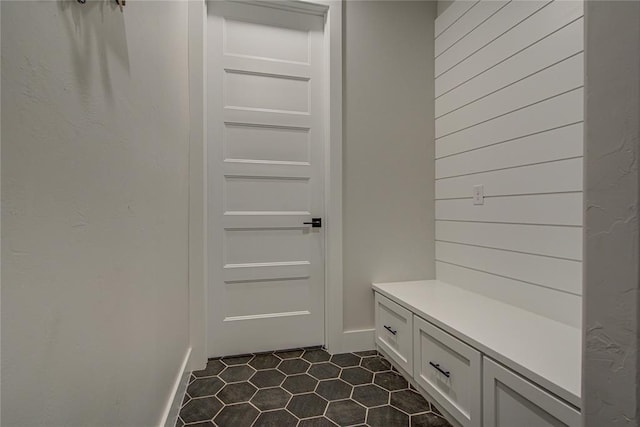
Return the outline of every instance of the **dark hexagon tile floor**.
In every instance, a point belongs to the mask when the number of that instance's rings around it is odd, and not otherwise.
[[[192,373],[176,426],[258,427],[262,426],[291,427],[381,426],[386,427],[452,427],[438,411],[409,385],[383,356],[374,350],[331,355],[319,347],[304,349],[293,349],[212,359],[204,370]]]

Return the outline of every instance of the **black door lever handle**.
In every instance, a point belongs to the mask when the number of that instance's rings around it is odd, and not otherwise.
[[[310,225],[314,228],[318,228],[322,227],[322,219],[320,218],[312,218],[312,221],[310,222],[305,222],[302,224],[306,225]]]

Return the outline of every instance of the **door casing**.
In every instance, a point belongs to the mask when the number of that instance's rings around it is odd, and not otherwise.
[[[339,353],[345,350],[343,320],[342,213],[342,0],[316,0],[312,2],[269,0],[232,0],[256,5],[324,16],[325,22],[324,41],[325,63],[325,120],[325,165],[324,170],[325,186],[324,223],[326,228],[325,233],[325,345],[330,352]],[[189,335],[191,349],[190,370],[204,369],[207,361],[207,291],[208,281],[207,262],[207,164],[206,105],[206,49],[207,9],[206,0],[189,1],[188,10],[189,88],[190,103],[189,182]]]

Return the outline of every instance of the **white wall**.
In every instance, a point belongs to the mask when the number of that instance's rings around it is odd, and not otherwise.
[[[435,2],[390,1],[349,1],[344,3],[344,150],[344,195],[344,325],[346,330],[370,329],[374,324],[372,282],[434,278],[433,249],[433,121],[425,118],[433,117],[433,22],[435,15]]]
[[[452,0],[448,0],[444,1],[442,0],[438,0],[437,3],[437,16],[439,16],[450,6],[455,2]]]
[[[606,2],[588,1],[586,5],[586,122],[585,145],[586,186],[585,297],[585,315],[583,365],[583,412],[585,416],[585,426],[638,426],[640,421],[640,398],[638,385],[640,381],[640,358],[638,354],[638,340],[640,335],[639,286],[640,239],[638,211],[639,207],[640,177],[637,160],[640,153],[640,41],[640,3],[625,1]]]
[[[188,348],[187,232],[188,218],[188,132],[187,3],[129,1],[123,13],[110,1],[80,3],[74,1],[2,2],[2,10],[2,416],[2,426],[145,426],[158,424]]]
[[[582,268],[583,72],[583,7],[581,1],[486,1],[472,2],[457,0],[435,20],[435,58],[436,258],[437,277],[443,281],[467,287],[551,318],[579,327],[581,323]],[[472,201],[473,185],[484,185],[484,205],[475,206]]]

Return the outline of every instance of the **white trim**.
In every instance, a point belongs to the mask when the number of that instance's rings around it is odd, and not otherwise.
[[[325,103],[327,110],[327,128],[325,133],[328,137],[327,149],[325,151],[325,228],[325,346],[330,353],[340,353],[346,351],[344,345],[350,341],[344,340],[343,313],[343,269],[342,192],[342,99],[343,82],[342,65],[342,0],[321,0],[317,2],[326,5],[328,9],[325,20],[325,73],[327,93],[328,98]]]
[[[207,195],[206,162],[207,157],[205,115],[206,109],[205,51],[206,47],[206,5],[204,1],[188,1],[188,35],[189,89],[190,127],[189,156],[189,255],[189,305],[190,343],[193,353],[190,364],[191,370],[205,369],[207,361],[206,347],[207,269]]]
[[[330,352],[337,353],[344,351],[343,343],[348,343],[348,347],[352,349],[351,334],[346,341],[343,329],[342,199],[342,0],[318,0],[314,2],[290,1],[274,1],[268,6],[265,1],[253,0],[238,0],[263,6],[325,16],[325,51],[327,99],[327,147],[325,154],[325,345]],[[190,364],[191,370],[204,369],[207,359],[206,307],[207,271],[207,217],[206,128],[205,124],[206,98],[206,0],[189,1],[189,57],[190,131],[189,208],[189,290],[190,312],[190,339],[193,352]],[[362,344],[372,348],[373,340],[364,339]]]
[[[342,335],[342,347],[340,352],[352,352],[376,349],[375,340],[375,329],[368,329],[344,331]]]
[[[158,426],[161,427],[173,427],[176,423],[181,405],[188,383],[188,379],[191,371],[188,368],[192,352],[192,348],[190,346],[186,352],[181,366],[166,404]]]
[[[290,317],[311,315],[311,311],[305,310],[303,311],[283,312],[253,315],[237,316],[224,317],[223,322],[232,322],[248,320],[255,320],[273,318]]]
[[[327,14],[329,7],[321,2],[308,2],[296,0],[280,0],[276,1],[272,0],[227,0],[239,3],[244,3],[256,6],[266,7],[276,9],[308,14],[310,15],[323,16]]]

